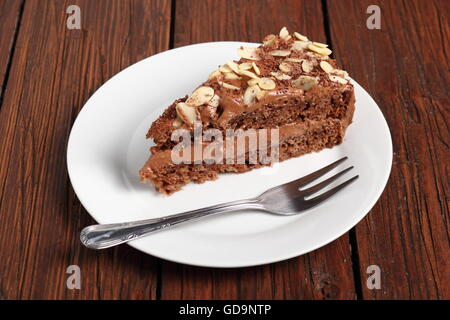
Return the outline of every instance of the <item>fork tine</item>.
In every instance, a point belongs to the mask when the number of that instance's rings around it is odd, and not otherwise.
[[[307,189],[301,190],[300,189],[301,193],[305,196],[308,196],[313,194],[321,190],[329,185],[334,181],[355,167],[352,166],[348,168],[323,181]]]
[[[324,201],[328,199],[335,194],[359,178],[358,174],[339,185],[318,196],[311,199],[305,201],[306,208],[310,208],[319,204]]]
[[[324,175],[336,167],[341,163],[348,159],[348,157],[344,157],[330,164],[325,167],[305,176],[299,179],[298,179],[285,184],[288,185],[293,185],[298,188],[304,186],[320,177]]]

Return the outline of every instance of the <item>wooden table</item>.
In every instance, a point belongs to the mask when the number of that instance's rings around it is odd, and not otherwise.
[[[449,262],[449,108],[450,2],[446,0],[302,0],[0,0],[0,146],[0,299],[450,299]],[[164,261],[141,253],[127,245],[99,252],[85,249],[78,240],[82,228],[94,222],[80,204],[70,184],[66,168],[66,146],[72,124],[86,100],[109,78],[126,67],[148,56],[172,48],[200,42],[226,40],[260,42],[264,35],[276,32],[284,26],[299,31],[318,41],[330,43],[338,61],[375,99],[384,113],[392,133],[394,148],[393,168],[386,190],[368,216],[348,233],[325,247],[300,257],[265,266],[227,270],[192,267]],[[367,7],[373,3],[381,7],[381,30],[370,30],[366,27]],[[68,290],[66,268],[70,265],[81,266],[81,290]],[[69,30],[66,25],[68,5],[78,5],[81,10],[81,30]],[[375,264],[381,269],[381,289],[370,290],[366,285],[367,267]]]

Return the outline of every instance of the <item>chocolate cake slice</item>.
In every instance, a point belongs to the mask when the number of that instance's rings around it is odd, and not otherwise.
[[[347,73],[337,68],[335,61],[329,58],[331,51],[326,44],[309,41],[307,37],[295,32],[291,35],[285,27],[277,35],[268,35],[261,46],[254,48],[238,47],[239,60],[226,63],[211,73],[207,81],[202,84],[190,95],[175,101],[151,126],[146,138],[152,138],[156,145],[151,148],[151,156],[140,171],[141,181],[152,183],[159,192],[170,194],[179,190],[189,182],[200,183],[216,179],[219,173],[232,172],[240,173],[271,164],[267,159],[281,161],[334,146],[342,142],[347,127],[352,121],[355,100],[353,86],[349,83]],[[196,131],[207,132],[214,131],[212,142],[196,141]],[[256,133],[256,144],[251,145],[248,132]],[[235,147],[239,137],[243,137],[245,148]],[[205,157],[205,151],[214,144],[213,152],[209,151],[209,157]],[[259,134],[265,130],[271,130],[270,134]],[[183,154],[181,162],[176,154]],[[229,145],[223,141],[232,141]]]

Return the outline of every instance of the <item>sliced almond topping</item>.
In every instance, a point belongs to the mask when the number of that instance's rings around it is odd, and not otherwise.
[[[293,50],[302,51],[307,48],[310,43],[308,42],[298,41],[294,41],[291,48]]]
[[[327,48],[328,46],[328,44],[321,43],[317,42],[313,42],[313,45],[318,46],[316,47]]]
[[[269,55],[276,56],[280,56],[285,57],[283,56],[288,56],[292,53],[291,52],[290,50],[274,50],[269,52]]]
[[[240,87],[239,87],[223,82],[218,83],[223,86],[225,88],[233,90],[240,90]]]
[[[320,63],[320,67],[327,73],[333,73],[331,72],[335,69],[326,61],[321,61]]]
[[[252,79],[248,81],[247,82],[248,85],[251,86],[257,85],[258,83],[259,78],[255,79]]]
[[[188,105],[185,103],[181,102],[176,105],[176,110],[179,117],[184,122],[188,124],[193,124],[197,119],[197,115],[196,108]]]
[[[233,71],[228,65],[224,65],[219,67],[219,71],[223,73],[228,73]]]
[[[260,58],[257,52],[257,48],[243,47],[242,47],[238,49],[238,55],[243,58],[251,60],[260,60]]]
[[[290,80],[292,77],[288,75],[284,74],[280,72],[271,72],[271,75],[275,77],[276,79],[281,80]]]
[[[329,56],[325,55],[321,55],[317,53],[311,51],[307,51],[306,54],[308,56],[312,58],[312,59],[319,60],[328,60],[329,58]]]
[[[276,85],[275,81],[269,78],[261,78],[258,80],[258,84],[261,89],[266,90],[270,90],[275,89]]]
[[[209,76],[208,79],[211,80],[221,75],[221,72],[218,70],[213,71]]]
[[[343,78],[344,78],[348,77],[348,73],[346,71],[338,69],[333,69],[332,74],[339,76]]]
[[[234,80],[241,79],[241,77],[240,77],[236,74],[232,72],[228,73],[225,73],[225,74],[224,78],[228,80]]]
[[[308,49],[319,54],[323,56],[328,56],[333,52],[330,49],[326,48],[319,47],[313,44],[309,44],[308,47]]]
[[[239,70],[239,74],[242,75],[249,77],[253,79],[257,79],[258,77],[257,75],[252,72],[251,72],[247,70]]]
[[[300,63],[304,61],[304,59],[296,58],[287,58],[283,61],[287,62],[291,62]]]
[[[245,62],[240,64],[239,65],[239,69],[242,70],[248,70],[252,69],[253,65],[253,64],[249,62]]]
[[[183,122],[180,118],[176,117],[178,118],[174,120],[172,124],[174,127],[180,127],[182,124]]]
[[[238,64],[232,61],[231,61],[227,63],[228,67],[233,71],[236,73],[239,73],[239,68]]]
[[[214,95],[214,89],[210,87],[204,86],[200,86],[202,87],[197,88],[186,101],[186,104],[193,106],[199,106],[204,104],[210,101]]]
[[[283,72],[288,73],[292,71],[292,67],[287,63],[286,62],[282,62],[279,66],[279,69]]]
[[[307,37],[297,32],[294,32],[294,36],[301,41],[305,42],[309,41]]]
[[[220,98],[218,95],[214,95],[212,99],[209,101],[208,105],[212,107],[217,108],[219,106]]]
[[[276,36],[272,34],[271,34],[267,36],[266,36],[263,41],[264,46],[270,46],[275,42],[276,38]]]
[[[347,80],[342,78],[338,76],[332,75],[328,75],[331,81],[342,84],[347,84],[348,82]]]
[[[301,76],[295,80],[292,81],[292,85],[297,88],[307,91],[311,89],[312,87],[318,83],[316,78],[309,76]]]
[[[256,92],[256,97],[259,101],[260,100],[265,96],[267,92],[263,90],[260,90]]]
[[[256,63],[254,62],[252,62],[252,66],[254,70],[257,75],[260,75],[260,70]]]
[[[307,73],[311,72],[314,68],[314,64],[313,62],[308,60],[304,60],[302,63],[302,70],[306,73]]]
[[[283,27],[280,32],[279,34],[280,38],[284,39],[285,40],[289,40],[286,38],[290,37],[289,32],[286,27]]]
[[[256,100],[257,92],[261,90],[260,89],[259,87],[255,85],[255,86],[248,87],[244,93],[243,99],[244,97],[244,103],[249,106],[253,105],[254,104]]]

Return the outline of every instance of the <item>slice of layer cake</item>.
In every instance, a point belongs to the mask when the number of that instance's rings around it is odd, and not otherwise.
[[[267,161],[268,157],[276,162],[334,146],[342,142],[347,127],[352,121],[355,100],[353,86],[349,83],[347,73],[337,68],[334,60],[330,59],[331,50],[324,44],[310,41],[299,33],[290,34],[284,27],[278,35],[268,35],[258,48],[238,47],[239,60],[226,63],[210,74],[207,81],[202,84],[190,95],[175,101],[152,125],[147,134],[147,138],[152,138],[157,146],[151,147],[151,156],[140,171],[141,180],[151,182],[159,192],[170,194],[179,190],[189,182],[201,183],[216,179],[219,173],[232,172],[244,172],[270,164],[274,161]],[[257,133],[256,144],[251,145],[249,137],[239,140],[248,142],[244,148],[235,147],[239,137],[249,132]],[[195,134],[199,130],[204,132],[214,130],[214,142],[196,141]],[[214,143],[219,146],[212,151],[207,148]],[[183,161],[175,160],[177,154],[183,154]],[[272,132],[260,135],[265,129]],[[228,140],[233,141],[229,144],[221,143]],[[229,132],[236,132],[230,139]],[[220,132],[224,139],[217,137]]]

